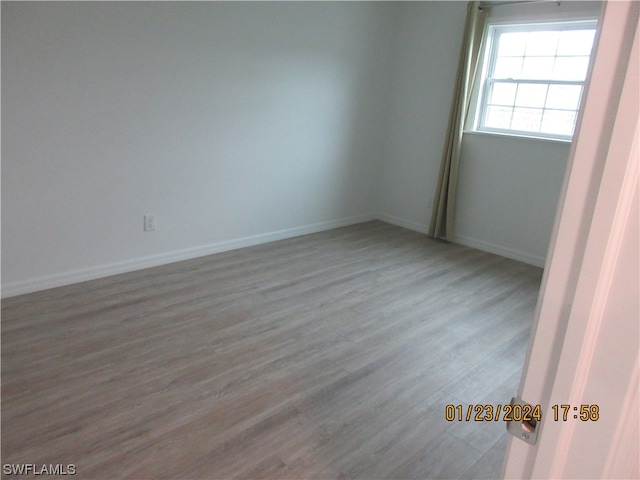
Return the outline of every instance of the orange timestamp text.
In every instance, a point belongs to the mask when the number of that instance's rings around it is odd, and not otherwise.
[[[466,406],[460,405],[447,404],[445,407],[445,419],[450,422],[455,421],[474,421],[478,422],[497,421],[521,421],[530,422],[533,420],[540,421],[542,417],[542,413],[540,405],[516,405],[507,404],[503,405],[499,404],[495,405],[489,404],[471,404]]]

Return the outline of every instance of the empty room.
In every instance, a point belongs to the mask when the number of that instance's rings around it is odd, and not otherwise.
[[[638,58],[638,2],[367,2],[2,2],[2,206],[1,429],[2,478],[74,475],[79,478],[376,478],[638,478]]]

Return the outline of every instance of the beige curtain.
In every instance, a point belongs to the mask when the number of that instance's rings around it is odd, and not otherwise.
[[[462,47],[459,62],[454,94],[440,170],[433,206],[432,215],[428,233],[431,237],[452,240],[454,223],[455,201],[462,135],[469,105],[472,88],[478,66],[481,47],[488,9],[479,9],[479,2],[469,2],[467,9],[467,16]]]

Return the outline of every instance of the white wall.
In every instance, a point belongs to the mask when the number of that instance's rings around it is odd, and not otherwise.
[[[3,296],[25,292],[371,218],[383,147],[389,53],[394,25],[393,6],[375,3],[113,2],[42,3],[2,2],[2,274]],[[157,231],[143,234],[142,221],[144,213],[157,214]]]
[[[431,215],[431,207],[437,179],[466,12],[466,2],[417,2],[404,7],[396,47],[396,60],[387,152],[377,207],[383,219],[420,231],[426,231]],[[523,138],[465,134],[462,148],[454,241],[541,266],[545,259],[570,147],[567,143]],[[535,21],[598,17],[600,2],[564,2],[560,5],[550,2],[546,4],[502,6],[490,10],[491,18],[500,21],[511,21],[515,18]]]
[[[467,133],[463,137],[457,199],[454,241],[540,266],[544,265],[546,255],[568,159],[570,144],[543,140]]]
[[[398,32],[395,38],[394,61],[385,162],[382,168],[376,208],[382,219],[416,230],[425,232],[431,215],[431,206],[435,190],[452,99],[454,82],[466,15],[466,2],[410,2],[403,4]]]
[[[2,4],[2,296],[16,294],[376,218],[426,232],[440,161],[466,13],[466,2],[6,2]],[[463,154],[456,240],[536,263],[544,256],[568,150],[566,145],[545,143],[530,149],[526,141],[466,136]],[[157,215],[157,231],[143,233],[142,216],[147,212]],[[518,189],[503,186],[506,175]]]
[[[460,165],[454,241],[540,266],[544,266],[553,225],[570,150],[570,144],[538,139],[464,133]],[[600,2],[570,2],[503,6],[490,9],[489,22],[535,22],[598,18],[600,11]]]

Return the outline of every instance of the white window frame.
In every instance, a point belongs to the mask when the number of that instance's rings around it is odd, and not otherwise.
[[[590,28],[597,29],[597,20],[592,18],[587,20],[565,21],[546,21],[531,23],[520,23],[488,22],[482,55],[483,60],[481,72],[478,79],[479,87],[476,93],[476,98],[471,100],[475,106],[475,113],[472,126],[474,132],[545,139],[549,140],[568,141],[572,140],[573,135],[568,135],[512,129],[503,129],[485,126],[484,121],[492,85],[497,82],[554,85],[576,85],[582,87],[582,93],[578,103],[578,112],[584,93],[585,84],[590,72],[595,42],[592,48],[587,74],[585,80],[562,80],[540,79],[505,79],[488,76],[494,69],[498,52],[497,45],[498,36],[503,33],[543,31],[556,30],[563,31]]]

